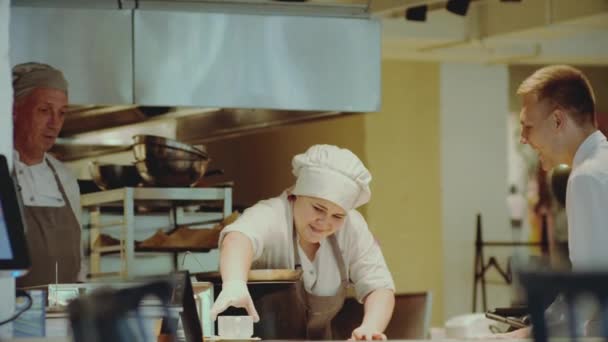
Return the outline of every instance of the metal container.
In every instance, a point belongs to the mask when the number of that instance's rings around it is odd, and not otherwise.
[[[145,182],[149,185],[160,187],[185,187],[194,185],[205,173],[209,159],[166,159],[149,158],[135,162],[137,170]]]
[[[101,164],[94,161],[89,164],[89,170],[93,180],[98,187],[105,190],[127,187],[137,187],[143,180],[138,171],[134,165]]]
[[[134,142],[133,147],[134,156],[137,161],[142,161],[150,158],[159,159],[186,159],[190,160],[199,159],[207,159],[208,155],[204,145],[196,145],[196,147],[171,139],[149,135],[135,135],[133,138]]]

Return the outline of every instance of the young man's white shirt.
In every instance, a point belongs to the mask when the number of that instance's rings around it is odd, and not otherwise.
[[[605,136],[599,131],[595,131],[579,147],[575,155],[570,176],[568,180],[566,196],[566,207],[568,223],[568,232],[570,259],[575,270],[588,269],[608,269],[608,143]]]

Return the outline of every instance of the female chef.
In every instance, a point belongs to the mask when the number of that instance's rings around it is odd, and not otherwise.
[[[352,282],[358,300],[364,304],[364,316],[362,322],[352,333],[352,338],[358,340],[387,339],[383,332],[391,317],[394,305],[394,283],[378,244],[370,232],[365,220],[356,208],[368,202],[371,195],[369,187],[371,175],[357,156],[348,150],[329,145],[315,145],[292,159],[293,172],[297,179],[295,185],[277,197],[262,201],[245,211],[238,220],[224,229],[220,237],[220,270],[222,278],[222,290],[211,310],[214,319],[230,306],[244,308],[256,322],[260,320],[256,307],[264,306],[261,325],[287,328],[292,338],[321,339],[332,339],[331,322],[343,305],[348,284]],[[246,282],[249,269],[302,269],[303,276],[286,295],[270,295],[253,303]],[[277,338],[288,338],[288,336],[273,336]]]

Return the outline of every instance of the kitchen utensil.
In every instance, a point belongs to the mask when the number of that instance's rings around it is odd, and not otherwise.
[[[93,180],[98,187],[104,190],[126,187],[134,187],[142,182],[142,178],[134,165],[102,164],[94,161],[89,164],[89,170]]]
[[[133,146],[133,150],[136,160],[141,161],[149,158],[162,159],[195,159],[208,158],[208,154],[204,145],[197,145],[197,147],[166,138],[148,135],[135,135],[133,138],[134,142]]]
[[[222,338],[234,339],[247,338],[251,337],[253,334],[253,321],[251,316],[218,316],[218,335]]]
[[[77,181],[79,189],[81,195],[96,192],[104,190],[102,189],[97,185],[93,179],[78,179]]]
[[[146,184],[161,187],[182,187],[194,185],[201,177],[205,172],[210,159],[187,160],[189,159],[148,159],[138,161],[134,164]]]

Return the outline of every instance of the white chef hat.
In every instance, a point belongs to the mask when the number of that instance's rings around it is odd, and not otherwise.
[[[12,70],[12,82],[14,93],[14,98],[16,99],[36,88],[49,88],[61,90],[67,94],[68,92],[68,84],[61,71],[49,65],[35,62],[29,62],[14,66]]]
[[[368,202],[371,196],[369,185],[372,178],[370,173],[356,155],[346,149],[330,145],[313,145],[305,153],[297,155],[292,159],[293,172],[297,179],[295,186],[292,192],[295,195],[310,196],[328,200],[338,205],[347,211],[358,207]]]

